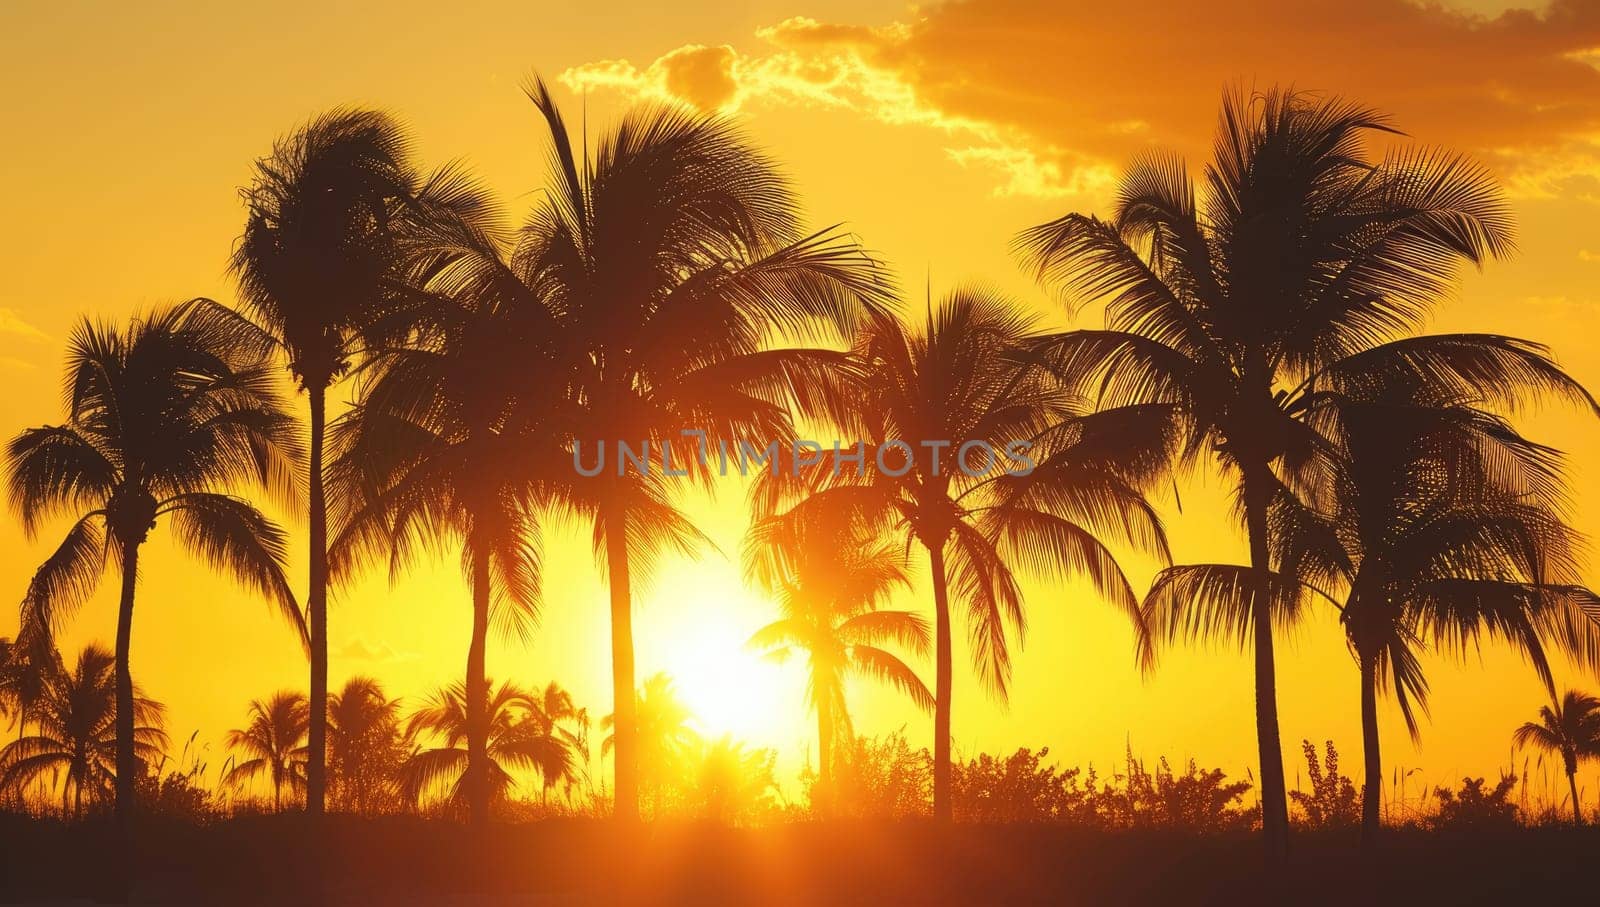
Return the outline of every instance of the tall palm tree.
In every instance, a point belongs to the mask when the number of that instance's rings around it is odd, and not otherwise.
[[[727,120],[659,107],[636,111],[596,143],[574,143],[555,102],[541,81],[529,89],[547,127],[555,181],[536,207],[513,261],[519,281],[551,311],[559,366],[538,376],[547,388],[560,388],[584,415],[567,437],[594,456],[598,445],[677,445],[674,462],[708,485],[712,470],[682,435],[696,432],[709,446],[721,441],[790,437],[788,407],[816,408],[810,377],[840,364],[837,351],[776,347],[776,337],[844,341],[863,314],[885,299],[886,288],[877,266],[848,237],[833,229],[805,236],[797,227],[798,205],[788,182]],[[571,479],[556,499],[594,523],[596,550],[608,571],[616,732],[616,816],[637,819],[639,757],[633,711],[632,584],[661,547],[691,548],[702,537],[673,503],[669,478],[619,468],[620,452],[612,450],[612,467],[583,479],[567,464],[552,476]]]
[[[209,300],[198,299],[136,318],[125,331],[84,321],[73,331],[69,344],[66,423],[25,430],[7,448],[10,502],[31,537],[50,516],[65,513],[76,519],[62,543],[33,577],[28,604],[46,624],[61,621],[93,591],[109,556],[122,570],[115,653],[119,704],[135,701],[129,664],[139,550],[160,518],[169,517],[180,545],[272,600],[305,638],[300,612],[284,575],[286,534],[248,502],[227,492],[248,480],[280,489],[291,486],[302,453],[292,419],[284,410],[258,346],[239,330],[238,317]],[[137,752],[134,708],[124,707],[118,717],[117,811],[124,819],[131,813]]]
[[[1126,413],[1084,413],[1039,370],[1017,361],[1018,353],[1041,337],[1010,300],[978,290],[961,290],[930,307],[920,333],[896,317],[878,316],[859,338],[852,353],[854,368],[829,395],[840,402],[832,414],[846,434],[865,444],[866,468],[838,467],[827,459],[808,467],[794,459],[759,477],[755,509],[791,522],[826,524],[839,513],[854,531],[899,533],[901,545],[919,544],[929,556],[935,619],[934,809],[936,818],[949,821],[953,667],[951,590],[965,607],[970,644],[978,672],[994,694],[1004,697],[1011,672],[1010,637],[1025,630],[1022,595],[1012,565],[1087,577],[1101,596],[1138,618],[1138,600],[1102,534],[1165,558],[1162,526],[1120,457],[1106,457],[1109,429],[1122,436],[1116,447],[1136,436],[1118,422]],[[1125,459],[1141,465],[1151,458],[1148,452],[1129,445]],[[1011,454],[1033,460],[1037,470],[1007,458]],[[1159,447],[1167,442],[1158,427],[1150,436]]]
[[[1575,777],[1580,760],[1600,756],[1600,698],[1574,690],[1567,690],[1561,699],[1541,708],[1538,721],[1525,723],[1514,732],[1513,741],[1517,747],[1532,747],[1562,756],[1564,770],[1568,778],[1575,825],[1582,825],[1583,821]]]
[[[1200,193],[1181,159],[1160,153],[1140,157],[1127,170],[1110,220],[1074,213],[1022,233],[1017,243],[1042,282],[1105,304],[1105,329],[1066,332],[1039,345],[1038,356],[1071,388],[1107,405],[1168,404],[1187,424],[1186,461],[1212,450],[1234,482],[1249,545],[1249,568],[1212,565],[1210,576],[1253,591],[1248,638],[1254,652],[1257,732],[1266,845],[1272,858],[1280,859],[1287,848],[1287,808],[1277,716],[1271,608],[1270,502],[1295,476],[1299,457],[1316,446],[1309,430],[1295,418],[1311,389],[1308,378],[1358,356],[1375,368],[1464,368],[1443,340],[1388,343],[1418,328],[1464,262],[1476,264],[1511,251],[1510,215],[1488,172],[1461,158],[1432,150],[1398,150],[1375,162],[1363,153],[1367,135],[1394,131],[1385,116],[1335,98],[1275,90],[1262,94],[1225,96],[1214,156]]]
[[[265,700],[252,700],[248,710],[249,722],[245,728],[229,730],[225,739],[227,747],[244,760],[235,762],[222,780],[225,785],[239,786],[265,774],[272,785],[274,810],[282,810],[282,789],[287,784],[293,794],[303,793],[305,785],[306,750],[305,741],[309,720],[306,696],[296,691],[280,690]]]
[[[83,649],[74,668],[50,676],[33,718],[34,731],[0,749],[0,790],[20,791],[39,779],[60,774],[63,814],[69,812],[80,819],[84,813],[84,795],[86,790],[92,802],[101,802],[113,795],[120,767],[117,719],[126,711],[135,717],[133,740],[135,752],[146,763],[158,757],[169,744],[161,726],[164,709],[161,704],[134,694],[132,709],[119,709],[115,656],[103,647],[91,644]]]
[[[361,330],[396,292],[398,261],[396,226],[417,188],[408,161],[408,141],[400,126],[385,113],[340,108],[317,117],[276,143],[271,154],[257,162],[252,184],[241,192],[249,213],[230,265],[251,318],[273,337],[310,404],[309,530],[309,583],[306,602],[310,643],[310,675],[307,790],[307,810],[319,815],[325,806],[326,770],[328,541],[323,466],[327,390],[344,374],[359,351]]]
[[[494,789],[488,751],[491,724],[485,650],[492,615],[514,631],[526,635],[536,614],[539,575],[538,526],[531,505],[536,480],[566,466],[549,425],[552,393],[534,385],[550,336],[547,310],[528,294],[503,292],[504,282],[463,280],[462,273],[499,254],[491,237],[494,227],[480,190],[458,172],[445,169],[418,191],[433,207],[402,243],[412,291],[407,304],[369,326],[372,331],[394,335],[361,366],[359,400],[334,426],[330,439],[335,455],[328,477],[337,533],[330,555],[333,574],[341,577],[371,558],[388,560],[393,578],[422,544],[459,544],[471,602],[471,632],[465,670],[467,767],[463,791],[474,820],[486,819]]]
[[[701,735],[695,730],[693,713],[677,694],[670,676],[662,671],[646,679],[636,695],[634,710],[636,721],[641,787],[650,794],[653,811],[660,814],[663,789],[667,780],[676,776],[687,767],[686,761],[702,743]],[[601,718],[600,728],[612,731],[602,739],[601,756],[615,752],[617,742],[615,713]]]
[[[564,736],[553,732],[537,717],[538,701],[535,695],[508,682],[495,689],[489,701],[488,775],[493,803],[502,803],[517,783],[512,771],[534,771],[543,779],[570,775],[574,758],[573,744]],[[448,788],[449,801],[458,806],[466,803],[466,771],[471,759],[465,746],[468,723],[465,686],[458,682],[438,691],[409,721],[408,733],[414,736],[433,735],[442,745],[418,750],[402,768],[399,779],[401,795],[415,804],[442,785]]]
[[[818,801],[830,805],[835,735],[851,736],[851,723],[845,695],[845,679],[852,675],[863,675],[895,687],[925,711],[933,709],[935,699],[915,672],[883,644],[899,644],[917,656],[927,655],[932,637],[926,620],[914,612],[883,608],[894,590],[909,585],[900,545],[851,537],[836,526],[798,526],[777,516],[752,527],[745,551],[746,575],[776,596],[782,617],[756,631],[747,644],[780,661],[797,651],[806,654],[808,674],[807,697],[816,716],[818,735]]]
[[[329,788],[334,808],[367,815],[387,806],[396,792],[399,768],[410,754],[412,742],[403,732],[401,717],[401,700],[388,698],[380,684],[373,678],[358,675],[349,678],[341,688],[330,695],[328,718]]]

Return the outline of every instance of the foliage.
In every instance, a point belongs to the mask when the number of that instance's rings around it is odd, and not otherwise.
[[[399,699],[388,699],[379,681],[359,675],[350,678],[340,690],[331,695],[328,714],[329,772],[331,801],[335,810],[367,815],[400,811],[405,806],[398,793],[397,780],[400,769],[413,750],[413,744],[402,728]]]
[[[1050,751],[1047,746],[1036,751],[1023,748],[1003,759],[983,752],[972,760],[958,762],[953,770],[952,791],[955,817],[960,820],[999,823],[1056,821],[1084,825],[1100,824],[1096,804],[1095,778],[1091,769],[1086,786],[1081,784],[1079,768],[1063,769],[1046,761]]]
[[[844,816],[898,818],[928,814],[932,788],[932,760],[927,750],[912,750],[901,731],[884,737],[871,739],[858,737],[845,741],[839,748],[834,783],[838,814]],[[815,777],[807,775],[802,778],[815,803]]]
[[[776,807],[777,785],[774,772],[776,753],[770,749],[751,750],[725,734],[714,742],[704,745],[694,760],[698,762],[692,795],[697,811],[710,820],[727,824],[744,824],[767,815]]]
[[[1439,811],[1427,819],[1427,825],[1436,830],[1479,830],[1511,827],[1518,822],[1520,808],[1508,799],[1517,782],[1515,775],[1503,773],[1494,787],[1485,789],[1485,778],[1464,778],[1458,791],[1443,787],[1435,787],[1434,794],[1439,802]]]
[[[1353,827],[1361,820],[1361,805],[1358,792],[1349,777],[1338,774],[1339,755],[1332,740],[1325,742],[1325,761],[1319,765],[1317,751],[1308,739],[1302,743],[1311,789],[1309,793],[1298,790],[1290,791],[1288,795],[1292,803],[1300,808],[1303,822],[1308,828],[1319,829]]]

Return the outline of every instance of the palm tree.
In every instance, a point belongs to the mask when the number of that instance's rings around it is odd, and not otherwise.
[[[580,771],[586,779],[588,774],[590,717],[586,708],[577,707],[570,693],[555,681],[551,681],[534,695],[534,707],[528,718],[538,722],[543,734],[561,737],[567,742],[575,757],[564,773],[556,772],[541,775],[542,784],[541,795],[543,803],[547,805],[549,791],[558,784],[563,786],[569,799],[574,785],[578,782]]]
[[[659,815],[662,805],[662,791],[667,779],[674,777],[687,767],[686,761],[702,743],[701,735],[693,728],[693,713],[678,696],[670,676],[662,671],[646,679],[637,694],[633,711],[636,716],[639,763],[642,787],[651,794],[653,812]],[[601,718],[600,727],[612,731],[603,738],[601,748],[602,756],[613,753],[617,744],[616,717],[612,714]]]
[[[1394,131],[1382,114],[1336,99],[1276,90],[1250,97],[1225,96],[1215,153],[1201,197],[1182,160],[1162,153],[1140,157],[1126,171],[1111,220],[1074,213],[1024,232],[1017,242],[1042,282],[1105,303],[1105,329],[1066,332],[1038,345],[1037,354],[1070,388],[1108,405],[1169,405],[1187,423],[1186,462],[1211,448],[1235,483],[1249,545],[1250,567],[1206,566],[1214,585],[1235,584],[1265,603],[1272,585],[1270,503],[1294,476],[1299,457],[1316,446],[1312,434],[1296,417],[1311,389],[1310,378],[1341,362],[1427,374],[1432,368],[1468,370],[1444,337],[1393,341],[1420,326],[1464,262],[1477,264],[1511,250],[1509,212],[1488,172],[1461,158],[1434,151],[1399,150],[1374,163],[1362,153],[1367,134]],[[1270,856],[1279,860],[1287,848],[1287,810],[1277,716],[1271,609],[1251,607],[1246,641],[1254,648],[1257,729],[1265,838]],[[1194,621],[1188,629],[1207,633],[1205,621]]]
[[[408,142],[400,126],[384,113],[339,108],[318,117],[276,144],[271,154],[256,163],[253,184],[242,193],[249,215],[230,262],[247,312],[277,343],[310,403],[309,521],[310,525],[309,586],[307,596],[310,649],[307,809],[315,815],[324,811],[326,786],[327,642],[327,528],[323,462],[327,391],[346,371],[359,351],[361,330],[396,291],[397,252],[395,234],[402,210],[416,190],[408,162]]]
[[[222,779],[224,785],[239,786],[265,774],[272,785],[274,810],[280,810],[282,790],[286,783],[293,793],[303,793],[305,785],[306,749],[305,740],[309,720],[306,697],[297,691],[281,690],[265,700],[253,700],[248,708],[249,722],[245,728],[230,730],[226,736],[226,744],[236,755],[246,757],[235,763]]]
[[[808,468],[793,460],[758,478],[756,510],[792,524],[843,522],[870,536],[893,530],[906,546],[917,542],[928,554],[935,608],[934,811],[940,821],[949,820],[952,669],[951,589],[966,609],[970,643],[979,673],[994,694],[1005,697],[1011,666],[1009,638],[1025,631],[1022,595],[1012,564],[1088,578],[1100,594],[1137,619],[1138,600],[1101,533],[1165,558],[1164,532],[1121,457],[1106,457],[1109,428],[1127,442],[1134,437],[1118,421],[1125,413],[1084,413],[1040,371],[1015,361],[1020,351],[1041,337],[1012,301],[979,290],[961,290],[929,309],[920,334],[897,318],[880,316],[863,332],[851,356],[857,370],[829,394],[840,402],[833,415],[847,435],[859,438],[874,468],[839,468],[827,459]],[[1001,463],[1002,452],[1027,459],[1034,443],[1040,447],[1033,473],[1020,461]],[[1121,452],[1130,463],[1145,463],[1149,454],[1131,447]],[[1154,444],[1166,444],[1158,425]]]
[[[536,374],[545,387],[560,388],[583,415],[565,430],[572,457],[607,443],[679,448],[673,462],[710,486],[706,459],[686,455],[685,432],[698,434],[707,445],[738,439],[790,437],[789,406],[810,410],[819,405],[809,379],[841,362],[835,350],[776,348],[775,337],[844,340],[863,314],[887,297],[879,270],[854,242],[834,229],[802,236],[795,197],[777,167],[724,119],[659,108],[636,111],[599,140],[591,157],[587,141],[575,146],[549,90],[539,81],[529,91],[547,125],[556,182],[537,205],[514,258],[512,275],[551,311],[558,368]],[[633,711],[632,583],[661,547],[690,548],[703,538],[671,501],[669,482],[661,474],[612,468],[586,479],[564,464],[548,477],[569,479],[551,498],[591,520],[609,580],[616,743],[616,816],[637,819],[639,758]],[[502,279],[507,273],[491,261],[483,272]]]
[[[544,779],[570,776],[575,751],[565,736],[550,732],[537,715],[538,701],[535,695],[508,682],[495,689],[489,701],[488,778],[494,804],[503,802],[517,783],[512,771],[534,771]],[[440,739],[442,746],[417,750],[402,768],[399,779],[401,796],[417,804],[430,792],[446,785],[450,803],[460,806],[466,803],[466,770],[470,762],[466,742],[468,722],[465,685],[456,683],[438,691],[409,721],[408,735],[430,734]]]
[[[808,699],[817,719],[819,763],[817,785],[821,803],[830,803],[835,734],[851,735],[851,723],[845,697],[845,679],[851,675],[864,675],[898,688],[920,708],[931,711],[935,699],[915,672],[883,644],[900,644],[917,656],[926,656],[932,637],[926,620],[913,612],[882,607],[895,589],[910,585],[899,545],[854,538],[832,526],[797,526],[780,518],[772,518],[752,528],[745,551],[746,575],[776,595],[782,617],[754,632],[747,645],[764,650],[770,658],[781,660],[800,650],[808,658]]]
[[[146,763],[160,756],[169,743],[161,728],[163,705],[135,694],[132,709],[119,708],[115,656],[103,647],[91,644],[82,650],[73,669],[50,676],[34,715],[34,733],[20,737],[0,751],[0,790],[20,791],[40,778],[62,776],[62,814],[70,813],[80,819],[84,813],[84,796],[86,789],[92,802],[99,802],[113,795],[121,765],[118,717],[131,712],[135,720],[133,737],[135,754]]]
[[[248,502],[226,492],[244,480],[279,488],[291,485],[301,453],[291,417],[285,413],[260,349],[239,332],[238,317],[209,300],[198,299],[136,318],[125,332],[84,321],[73,331],[69,345],[66,424],[29,429],[12,440],[8,452],[10,502],[31,537],[46,518],[66,512],[76,519],[60,546],[34,575],[27,604],[47,625],[62,620],[93,591],[109,557],[121,568],[122,583],[115,652],[119,704],[135,700],[129,663],[139,549],[160,518],[169,516],[178,541],[187,549],[271,599],[305,638],[300,612],[283,573],[286,534]],[[117,812],[126,819],[133,807],[136,748],[135,709],[124,707],[118,717]]]
[[[48,626],[30,613],[25,606],[23,622],[15,638],[0,640],[0,714],[14,716],[19,739],[24,734],[30,717],[44,696],[50,679],[63,669]]]
[[[1574,690],[1568,690],[1561,699],[1541,708],[1538,722],[1526,722],[1515,731],[1512,742],[1519,747],[1534,747],[1546,752],[1560,754],[1569,783],[1575,825],[1582,825],[1582,814],[1575,777],[1580,760],[1600,756],[1600,698]]]
[[[487,819],[495,782],[489,778],[489,687],[486,670],[487,637],[492,615],[525,636],[536,614],[539,576],[538,527],[531,505],[535,480],[565,466],[549,426],[551,393],[529,381],[539,377],[540,350],[548,349],[548,312],[526,294],[503,292],[503,284],[462,282],[461,273],[500,253],[490,238],[494,227],[480,190],[454,170],[444,170],[418,192],[432,207],[402,241],[412,290],[408,304],[368,327],[373,333],[392,335],[361,367],[359,401],[333,427],[329,489],[338,533],[329,556],[334,576],[348,575],[358,563],[380,558],[390,563],[392,579],[421,544],[459,544],[471,598],[471,632],[466,664],[468,762],[463,791],[473,819]]]
[[[368,815],[387,805],[394,793],[400,767],[411,754],[411,742],[401,727],[401,700],[388,698],[376,679],[358,675],[350,678],[330,696],[328,726],[330,795],[337,809]]]
[[[1469,387],[1437,373],[1426,379],[1362,368],[1334,368],[1319,379],[1303,416],[1318,432],[1333,505],[1326,516],[1285,493],[1268,510],[1274,530],[1274,560],[1282,577],[1306,590],[1345,590],[1340,617],[1360,669],[1366,780],[1363,803],[1363,838],[1370,843],[1379,831],[1382,769],[1377,722],[1377,694],[1392,686],[1412,737],[1419,735],[1413,704],[1425,707],[1427,690],[1418,651],[1426,641],[1453,652],[1485,635],[1509,642],[1525,655],[1547,685],[1553,684],[1544,647],[1553,645],[1585,664],[1600,663],[1600,599],[1579,584],[1578,538],[1563,516],[1567,506],[1559,452],[1524,439],[1506,420],[1478,407],[1479,403],[1514,405],[1539,391],[1554,390],[1593,406],[1586,393],[1532,345],[1521,346],[1515,359],[1501,359],[1498,367],[1523,371]],[[1175,570],[1152,592],[1152,601],[1170,591],[1181,599],[1201,598]],[[1499,355],[1493,345],[1462,343],[1457,355],[1479,360],[1474,377]],[[1226,607],[1241,615],[1246,607],[1242,599]],[[1161,606],[1166,613],[1189,606]]]

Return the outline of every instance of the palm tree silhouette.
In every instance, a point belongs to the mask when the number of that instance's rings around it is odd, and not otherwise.
[[[355,565],[381,557],[389,562],[392,579],[421,544],[458,543],[471,593],[472,628],[466,662],[468,764],[463,792],[474,820],[487,817],[494,784],[489,777],[489,687],[486,671],[487,637],[492,615],[525,637],[536,615],[539,584],[538,524],[531,506],[536,480],[568,467],[549,424],[553,407],[537,367],[550,336],[548,312],[532,296],[503,290],[510,281],[463,281],[461,274],[500,258],[492,215],[482,192],[460,172],[446,168],[418,190],[431,208],[402,242],[412,290],[407,303],[368,326],[374,334],[391,336],[361,367],[359,401],[332,427],[329,487],[337,535],[329,556],[334,576],[351,574]]]
[[[765,651],[770,659],[783,660],[798,650],[806,654],[808,665],[807,696],[818,723],[818,801],[830,806],[835,734],[849,738],[852,729],[845,694],[845,679],[851,675],[864,675],[898,688],[920,708],[931,711],[935,699],[915,672],[883,644],[899,644],[918,656],[926,656],[932,639],[926,619],[912,612],[882,608],[895,589],[910,585],[899,545],[852,537],[834,525],[804,526],[777,516],[752,527],[745,551],[746,576],[776,596],[782,617],[756,631],[747,644]]]
[[[1088,577],[1099,593],[1137,619],[1139,602],[1111,551],[1096,536],[1105,532],[1165,558],[1165,539],[1158,519],[1120,465],[1105,456],[1102,414],[1084,413],[1041,372],[1017,361],[1018,354],[1041,336],[1010,300],[978,290],[960,290],[930,309],[920,334],[895,317],[877,317],[863,333],[851,355],[856,366],[827,393],[842,429],[882,455],[883,463],[837,469],[828,459],[806,469],[792,459],[758,478],[755,510],[798,523],[844,519],[863,533],[902,532],[905,545],[918,542],[929,554],[935,609],[935,817],[946,822],[950,815],[950,727],[952,683],[951,588],[966,607],[970,644],[980,675],[996,695],[1004,697],[1010,674],[1010,636],[1025,631],[1022,595],[1012,564]],[[1039,477],[1010,476],[1001,453],[1017,442],[1037,442],[1042,448]],[[972,452],[986,448],[995,459],[989,465]],[[957,466],[960,455],[971,472]]]
[[[282,789],[287,784],[293,794],[303,794],[305,786],[306,751],[305,740],[309,721],[306,697],[297,691],[281,690],[265,700],[253,700],[248,708],[249,722],[245,728],[230,730],[224,739],[228,748],[244,759],[235,763],[222,779],[223,785],[237,787],[265,774],[272,785],[274,810],[282,809]]]
[[[528,718],[537,722],[545,735],[558,736],[566,741],[575,757],[565,772],[541,773],[541,804],[547,806],[550,789],[558,785],[562,785],[569,800],[574,786],[579,780],[580,771],[586,779],[588,774],[590,717],[586,708],[577,707],[570,693],[553,680],[533,695],[533,708]]]
[[[556,181],[535,209],[515,257],[519,282],[549,307],[557,327],[558,367],[538,376],[582,409],[581,433],[568,428],[570,443],[587,446],[586,464],[599,444],[679,444],[673,462],[710,488],[711,466],[693,455],[684,432],[697,432],[707,442],[789,437],[789,406],[811,411],[819,403],[807,385],[814,375],[838,366],[838,352],[772,347],[773,337],[846,339],[863,313],[881,303],[888,292],[875,263],[837,229],[801,235],[795,196],[775,165],[725,120],[672,109],[637,110],[601,139],[592,157],[585,144],[575,147],[557,106],[542,81],[528,90],[548,128]],[[587,480],[566,464],[551,477],[573,479],[554,494],[564,506],[590,518],[609,579],[616,742],[616,816],[637,819],[639,751],[635,743],[632,580],[664,546],[687,550],[704,539],[671,500],[670,482],[659,473],[622,470],[615,450],[612,467]]]
[[[74,667],[49,676],[34,715],[34,733],[20,737],[0,751],[0,790],[19,791],[40,778],[62,776],[62,814],[69,814],[80,819],[84,814],[84,795],[87,790],[91,804],[111,798],[117,786],[120,751],[118,717],[126,712],[134,716],[133,748],[138,757],[147,763],[159,757],[169,743],[161,727],[164,709],[161,704],[134,694],[132,709],[118,708],[116,665],[113,653],[93,643],[82,650]]]
[[[1568,778],[1575,824],[1583,825],[1581,809],[1575,777],[1580,760],[1600,756],[1600,698],[1574,690],[1567,690],[1561,699],[1540,708],[1539,721],[1525,723],[1514,732],[1513,741],[1517,747],[1532,747],[1562,756],[1564,770]]]
[[[49,679],[62,670],[60,659],[47,625],[25,607],[22,623],[15,638],[0,640],[0,715],[13,716],[19,737],[24,734],[30,717],[44,696]]]
[[[328,539],[323,467],[327,389],[344,374],[359,351],[361,330],[397,294],[399,258],[395,229],[417,188],[408,163],[408,141],[399,125],[384,113],[339,108],[316,118],[276,144],[271,154],[257,162],[252,185],[241,192],[249,213],[230,263],[247,310],[287,357],[290,370],[310,400],[309,526],[310,530],[309,584],[306,602],[310,643],[307,809],[319,815],[325,807],[326,773]]]
[[[34,574],[26,604],[46,624],[62,621],[93,591],[109,557],[121,567],[122,583],[115,652],[119,704],[134,701],[129,661],[139,549],[161,516],[169,517],[179,544],[274,601],[305,638],[300,611],[284,576],[286,534],[248,502],[225,492],[243,481],[255,481],[280,490],[291,488],[301,454],[292,419],[284,412],[261,352],[234,314],[208,300],[198,299],[136,318],[125,332],[84,321],[73,331],[69,345],[67,423],[25,430],[8,446],[9,498],[31,537],[44,519],[65,512],[76,519],[60,546]],[[117,812],[125,819],[132,811],[136,753],[135,710],[124,707],[118,717]]]
[[[328,717],[329,789],[335,808],[364,815],[371,814],[391,801],[400,767],[411,754],[412,744],[401,728],[401,700],[388,698],[380,684],[373,678],[358,675],[349,678],[342,687],[330,696]]]
[[[571,742],[539,719],[536,695],[506,682],[494,690],[489,702],[489,736],[487,746],[487,775],[493,803],[502,803],[517,783],[512,771],[534,771],[544,779],[569,777],[573,771],[574,751]],[[466,770],[470,759],[465,745],[468,719],[464,684],[456,683],[438,691],[409,721],[408,735],[430,734],[440,739],[443,745],[417,750],[401,769],[398,787],[403,798],[419,804],[430,791],[446,786],[451,804],[466,805]]]
[[[678,696],[670,676],[662,671],[648,677],[637,693],[635,707],[641,785],[650,795],[653,813],[659,815],[662,808],[662,793],[666,780],[675,776],[686,768],[686,761],[702,743],[701,735],[695,730],[693,713]],[[602,716],[600,728],[612,731],[602,739],[601,756],[613,753],[617,743],[615,714]]]
[[[1017,243],[1042,282],[1105,303],[1106,329],[1065,332],[1040,346],[1039,356],[1073,389],[1109,405],[1170,405],[1187,423],[1186,462],[1213,448],[1236,484],[1249,543],[1250,569],[1216,565],[1208,573],[1217,583],[1236,582],[1265,602],[1271,593],[1270,503],[1295,477],[1296,460],[1316,444],[1297,417],[1312,389],[1309,379],[1344,359],[1424,356],[1421,345],[1383,351],[1385,342],[1418,327],[1464,262],[1478,263],[1511,250],[1509,213],[1488,173],[1464,159],[1431,150],[1399,150],[1375,164],[1362,154],[1366,135],[1394,130],[1382,114],[1339,100],[1275,89],[1263,94],[1225,96],[1216,147],[1200,198],[1182,159],[1161,153],[1140,157],[1128,168],[1110,221],[1074,213],[1022,233]],[[1271,611],[1252,607],[1247,642],[1253,645],[1264,835],[1270,856],[1280,860],[1287,848],[1287,807],[1277,718]],[[1428,361],[1449,363],[1450,355],[1436,348]],[[1209,629],[1194,621],[1187,628],[1201,634]]]
[[[1594,407],[1586,392],[1556,367],[1538,346],[1504,338],[1458,336],[1401,342],[1417,348],[1444,347],[1465,376],[1429,363],[1426,373],[1403,361],[1401,370],[1385,370],[1357,357],[1320,375],[1303,416],[1322,438],[1316,453],[1331,501],[1327,515],[1286,493],[1276,497],[1269,508],[1278,585],[1345,591],[1340,617],[1361,672],[1365,772],[1362,834],[1369,843],[1379,830],[1382,772],[1376,705],[1379,692],[1392,686],[1413,738],[1419,734],[1412,703],[1425,706],[1427,689],[1418,652],[1425,640],[1452,652],[1486,634],[1519,648],[1548,686],[1552,681],[1544,646],[1555,646],[1588,665],[1600,660],[1600,600],[1579,584],[1578,537],[1562,515],[1568,508],[1558,452],[1525,439],[1507,422],[1477,404],[1516,405],[1549,390]],[[1164,620],[1212,595],[1175,570],[1159,581],[1150,598]],[[1236,600],[1223,605],[1237,622],[1247,619],[1248,603],[1240,588],[1229,587]],[[1278,604],[1288,612],[1298,607],[1292,597]],[[1156,604],[1170,590],[1176,602]]]

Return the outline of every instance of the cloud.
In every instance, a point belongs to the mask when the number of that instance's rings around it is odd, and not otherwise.
[[[912,21],[869,27],[796,17],[759,30],[752,49],[690,45],[666,53],[641,71],[623,60],[586,64],[562,73],[568,87],[621,89],[635,96],[674,100],[723,111],[800,104],[943,133],[954,164],[993,170],[998,192],[1057,196],[1102,184],[1129,155],[1152,145],[1174,148],[1196,159],[1205,155],[1219,97],[1226,87],[1283,84],[1338,93],[1381,108],[1416,139],[1473,153],[1496,167],[1516,194],[1600,196],[1600,0],[1553,0],[1538,12],[1518,9],[1488,15],[1408,0],[1308,0],[1290,4],[1253,0],[1127,4],[1063,4],[1047,0],[967,0],[928,6]]]
[[[416,661],[419,657],[418,653],[398,651],[386,643],[381,641],[374,643],[361,638],[357,638],[346,643],[335,653],[340,661],[349,661],[392,664]]]
[[[0,307],[0,334],[7,335],[33,341],[43,342],[50,339],[48,335],[25,320],[22,316],[12,309]]]

